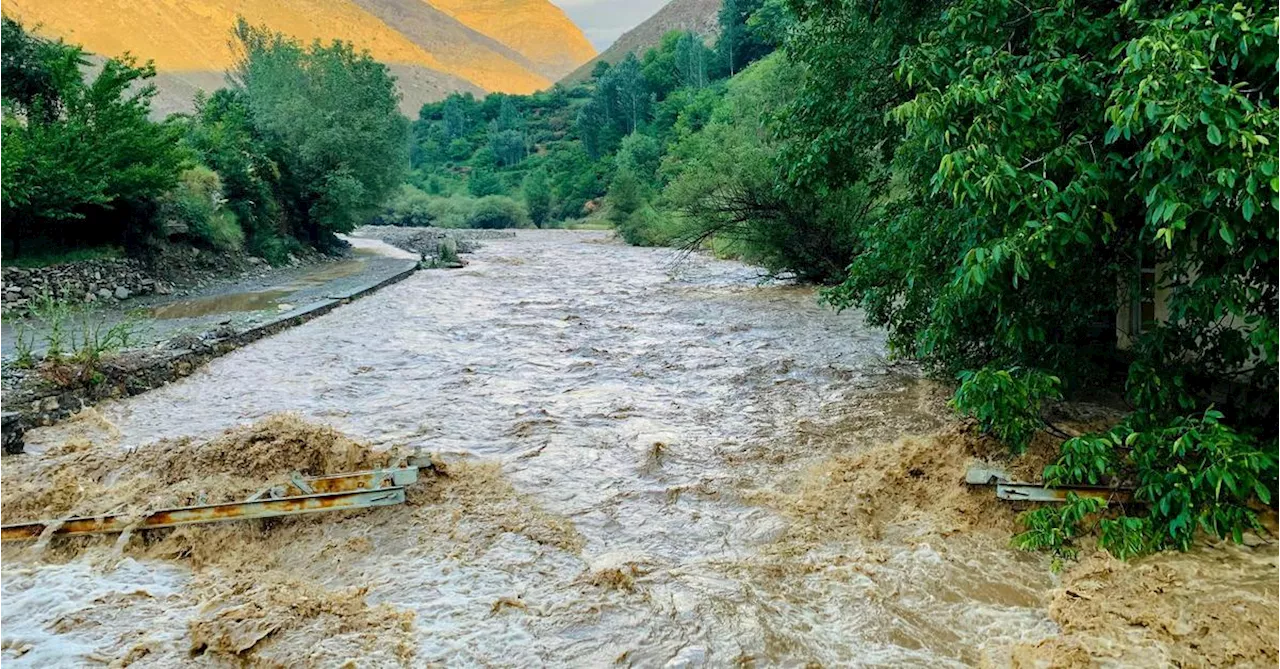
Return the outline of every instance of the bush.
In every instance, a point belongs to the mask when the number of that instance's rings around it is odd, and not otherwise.
[[[402,186],[387,203],[382,213],[375,221],[378,225],[386,225],[412,227],[425,227],[433,224],[433,217],[429,209],[434,198],[416,187],[407,184]]]
[[[1215,538],[1242,541],[1244,530],[1261,530],[1255,503],[1271,504],[1276,486],[1277,464],[1274,443],[1263,449],[1256,439],[1223,425],[1221,412],[1209,410],[1202,414],[1161,421],[1137,414],[1107,433],[1074,438],[1063,444],[1059,460],[1045,468],[1044,479],[1048,485],[1133,484],[1134,501],[1145,506],[1145,513],[1123,507],[1109,516],[1097,500],[1073,500],[1061,507],[1040,509],[1022,516],[1027,530],[1016,538],[1016,544],[1027,549],[1047,549],[1065,557],[1074,555],[1073,538],[1097,530],[1101,546],[1123,559],[1166,548],[1188,549],[1199,531]],[[1084,525],[1089,519],[1096,519],[1092,526]]]
[[[1046,426],[1042,416],[1042,408],[1045,400],[1061,400],[1060,382],[1058,378],[1040,371],[1016,367],[1005,369],[988,367],[977,371],[964,371],[958,376],[961,382],[951,403],[960,413],[977,419],[983,432],[993,435],[1015,452],[1023,452],[1036,432]]]
[[[498,195],[505,192],[505,188],[500,177],[495,173],[486,169],[477,169],[471,175],[467,184],[468,192],[474,197],[478,198],[493,195]]]
[[[452,197],[431,199],[427,206],[427,210],[434,226],[448,228],[463,228],[470,227],[470,219],[478,200],[462,195],[456,195]]]
[[[487,196],[478,200],[467,220],[468,227],[477,228],[507,228],[526,227],[529,223],[528,216],[522,205],[509,197],[501,196]]]
[[[245,237],[234,213],[225,207],[221,181],[216,172],[204,167],[194,167],[183,172],[176,187],[161,198],[157,213],[157,219],[162,229],[182,228],[190,238],[220,251],[237,251],[243,247]]]
[[[662,246],[671,244],[677,237],[677,230],[670,216],[650,205],[646,204],[637,209],[620,222],[615,222],[615,226],[620,237],[629,244],[640,246]]]

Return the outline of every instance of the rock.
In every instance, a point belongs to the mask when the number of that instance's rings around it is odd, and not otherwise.
[[[261,258],[253,256],[249,256],[247,260],[251,265],[261,265],[266,262]]]
[[[50,396],[43,399],[40,403],[40,410],[44,412],[50,412],[58,410],[60,406],[57,397]]]
[[[98,296],[104,299],[112,298],[113,292],[106,288],[101,288],[96,291]]]
[[[120,300],[124,300],[130,297],[131,293],[129,289],[123,286],[117,286],[113,294],[116,299]]]
[[[21,289],[21,293],[26,297],[31,298],[35,298],[40,292],[33,286],[27,286]]]
[[[17,412],[5,412],[2,418],[3,448],[6,453],[14,454],[23,452],[23,437],[25,429],[21,419],[21,415]]]
[[[157,283],[155,291],[159,294],[164,295],[168,295],[172,293],[172,288],[169,284],[163,283]]]
[[[94,292],[87,292],[84,296],[84,302],[93,302],[98,298]]]

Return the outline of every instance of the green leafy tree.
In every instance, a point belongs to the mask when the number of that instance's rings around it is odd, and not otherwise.
[[[986,391],[957,403],[991,409],[992,427],[1018,443],[1035,421],[1033,404],[1018,401],[1019,384],[985,384],[998,370],[1032,366],[1062,378],[1067,389],[1089,382],[1114,362],[1116,305],[1158,289],[1169,314],[1124,328],[1132,431],[1154,436],[1140,454],[1134,442],[1094,436],[1066,443],[1056,481],[1075,484],[1104,472],[1110,481],[1138,483],[1146,508],[1095,524],[1104,544],[1123,556],[1166,546],[1186,548],[1194,531],[1237,537],[1251,522],[1238,508],[1264,499],[1254,485],[1233,489],[1228,481],[1257,480],[1274,486],[1275,462],[1249,454],[1275,452],[1276,334],[1276,6],[1272,3],[1173,3],[964,0],[937,14],[920,4],[890,6],[795,1],[787,52],[804,62],[809,76],[785,124],[793,180],[836,192],[853,184],[882,184],[872,192],[886,212],[877,225],[862,227],[846,283],[828,296],[838,305],[863,307],[872,323],[889,326],[892,345],[941,372],[981,369],[961,389]],[[1029,515],[1035,543],[1048,546],[1074,534],[1062,529],[1093,513],[1076,507]],[[1221,411],[1186,419],[1215,398],[1197,389],[1225,388],[1218,396]],[[1160,507],[1171,494],[1186,503],[1176,515]],[[1216,477],[1212,496],[1187,490]],[[1217,455],[1188,459],[1186,449],[1204,447]],[[1143,267],[1154,271],[1155,287],[1143,282]],[[1180,441],[1172,452],[1155,446]]]
[[[485,168],[484,170],[477,170],[472,173],[467,183],[468,192],[474,197],[482,197],[492,195],[498,195],[505,192],[505,188],[499,176],[494,172]]]
[[[85,81],[79,70],[85,56],[79,47],[32,36],[17,23],[5,17],[3,46],[4,96],[2,187],[4,238],[12,253],[21,254],[25,243],[43,244],[61,248],[104,243],[132,245],[149,232],[150,214],[156,199],[174,186],[186,160],[178,144],[180,130],[175,124],[151,122],[149,104],[155,88],[146,82],[155,74],[151,64],[139,66],[129,59],[108,59],[92,81]]]
[[[328,244],[334,232],[347,232],[373,214],[391,192],[401,184],[408,166],[408,123],[400,113],[393,79],[386,67],[344,42],[306,46],[265,28],[254,28],[241,19],[234,32],[241,55],[232,73],[235,85],[245,95],[255,130],[281,173],[278,200],[298,235],[313,243]]]
[[[541,228],[545,226],[549,220],[552,202],[551,187],[544,169],[536,169],[529,173],[525,180],[522,188],[525,205],[529,216],[532,222],[536,227]]]

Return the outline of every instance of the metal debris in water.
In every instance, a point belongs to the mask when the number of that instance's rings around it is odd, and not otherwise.
[[[1095,498],[1110,502],[1126,502],[1132,498],[1132,488],[1093,486],[1072,486],[1050,487],[1043,484],[1011,481],[1009,476],[1005,471],[984,465],[973,465],[966,473],[965,483],[971,485],[994,486],[997,498],[1010,501],[1024,501],[1057,503],[1066,502],[1070,493],[1082,497]]]
[[[317,477],[303,477],[295,472],[288,483],[270,487],[256,493],[245,501],[201,505],[157,510],[139,517],[127,514],[79,517],[0,526],[0,541],[37,539],[47,532],[55,535],[66,536],[167,528],[183,525],[260,518],[288,516],[328,511],[347,510],[395,505],[405,502],[405,488],[418,480],[421,458],[410,458],[410,466]],[[421,466],[430,467],[429,460]]]

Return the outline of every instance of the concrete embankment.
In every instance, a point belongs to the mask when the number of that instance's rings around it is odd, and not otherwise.
[[[242,293],[249,297],[265,295],[274,298],[248,319],[243,313],[220,313],[215,305],[240,304],[239,294],[224,291],[219,294],[156,306],[141,327],[146,346],[103,358],[91,375],[70,373],[41,361],[36,369],[22,370],[8,364],[3,398],[6,415],[4,423],[5,451],[14,452],[22,449],[21,434],[30,427],[49,425],[101,400],[136,395],[185,377],[209,361],[245,345],[330,312],[337,307],[406,278],[418,269],[418,262],[407,255],[375,254],[375,258],[364,263],[363,271],[328,278],[320,268],[322,279],[307,285],[295,283],[286,288]],[[187,316],[194,309],[202,312],[198,315],[168,319],[169,315]],[[190,331],[212,325],[216,326],[198,335]],[[215,308],[202,309],[206,301]],[[171,323],[188,323],[186,328]]]

